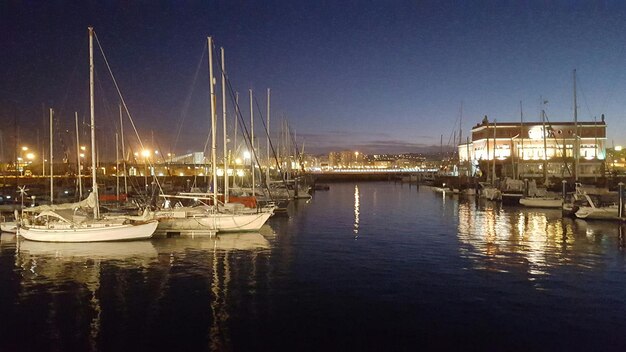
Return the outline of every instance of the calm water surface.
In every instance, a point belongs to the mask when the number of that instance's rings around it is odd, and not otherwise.
[[[17,241],[14,236],[3,235],[0,250],[0,351],[54,350],[69,351],[324,350],[418,350],[422,349],[495,350],[626,350],[626,263],[621,228],[614,224],[561,219],[559,211],[540,211],[500,207],[495,204],[442,196],[428,189],[384,183],[332,184],[330,191],[316,193],[312,201],[293,203],[290,218],[273,218],[260,233],[222,235],[216,238],[156,238],[150,241],[88,244],[52,244]]]

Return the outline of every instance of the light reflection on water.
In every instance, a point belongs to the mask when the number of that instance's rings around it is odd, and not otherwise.
[[[358,238],[359,228],[360,203],[360,201],[358,185],[355,185],[354,194],[354,229],[355,239]]]
[[[473,269],[506,272],[513,270],[525,270],[528,274],[528,280],[534,280],[538,277],[552,274],[551,270],[567,265],[578,270],[593,270],[605,264],[601,255],[603,251],[601,244],[618,247],[622,245],[620,234],[623,229],[620,225],[610,222],[589,222],[562,217],[560,210],[530,209],[515,207],[502,208],[494,203],[488,202],[460,201],[458,211],[458,226],[459,252],[462,257],[469,259]]]
[[[15,236],[3,236],[0,251],[0,313],[13,323],[0,331],[0,350],[89,350],[269,350],[329,350],[414,349],[415,345],[435,349],[462,349],[468,346],[490,350],[520,349],[535,350],[578,345],[571,332],[584,336],[605,335],[626,346],[617,333],[626,329],[626,280],[622,228],[611,223],[562,219],[558,211],[530,210],[435,194],[428,188],[386,183],[333,184],[330,191],[315,194],[312,201],[292,203],[292,217],[271,219],[261,233],[221,235],[217,238],[197,237],[156,238],[150,241],[96,244],[48,244],[15,240]],[[547,346],[536,335],[551,341]],[[37,337],[27,331],[38,331]]]
[[[269,260],[268,250],[273,233],[270,228],[264,228],[265,237],[259,233],[230,234],[213,237],[158,238],[148,241],[97,243],[47,243],[18,240],[13,236],[3,235],[3,247],[15,246],[15,271],[20,276],[16,304],[23,307],[45,305],[31,316],[23,316],[14,323],[19,326],[41,317],[40,339],[27,340],[20,349],[43,348],[46,340],[65,341],[72,349],[91,350],[107,349],[112,347],[125,349],[129,346],[117,346],[113,337],[121,333],[115,327],[102,330],[103,312],[115,315],[115,325],[137,324],[142,327],[162,324],[168,318],[161,315],[172,292],[180,289],[176,283],[193,279],[202,293],[205,309],[201,314],[208,322],[205,333],[200,335],[205,344],[201,349],[219,350],[230,349],[231,343],[228,329],[229,309],[239,302],[231,302],[232,275],[237,275],[236,286],[243,279],[247,287],[256,287],[257,263]],[[249,291],[245,306],[254,313],[254,291]],[[176,307],[185,307],[185,303],[175,302]],[[71,305],[62,304],[69,299],[74,300]],[[271,277],[265,274],[264,279],[270,281]],[[194,305],[191,311],[202,308]],[[183,324],[194,324],[193,320]],[[141,297],[134,297],[141,291]]]

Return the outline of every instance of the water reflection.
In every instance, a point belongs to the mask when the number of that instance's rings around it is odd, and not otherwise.
[[[41,291],[48,291],[51,295],[47,312],[39,312],[46,314],[46,329],[53,337],[58,338],[70,332],[62,331],[67,325],[65,313],[69,307],[59,303],[65,300],[67,287],[73,287],[75,299],[82,300],[83,304],[78,308],[74,324],[77,329],[88,329],[83,336],[89,336],[84,346],[88,346],[90,350],[97,350],[97,342],[100,334],[102,310],[101,300],[99,295],[103,262],[114,263],[126,267],[147,268],[151,262],[157,258],[157,252],[150,241],[138,241],[118,243],[58,243],[36,242],[18,239],[16,245],[17,254],[15,264],[22,277],[18,300],[27,306],[34,299],[41,299]]]
[[[355,235],[355,239],[358,239],[359,227],[360,205],[360,198],[358,185],[355,185],[354,194],[354,227],[353,231]]]
[[[461,244],[459,248],[462,257],[469,259],[474,269],[502,272],[521,271],[526,273],[529,281],[551,274],[551,270],[566,265],[582,270],[592,269],[605,265],[606,258],[602,255],[606,247],[622,244],[618,233],[621,229],[618,224],[607,222],[588,222],[561,217],[560,210],[536,210],[520,208],[500,208],[494,203],[460,202],[458,210],[458,238]]]
[[[134,338],[125,330],[151,326],[150,333],[155,335],[149,345],[164,339],[159,333],[179,335],[179,329],[196,332],[185,340],[191,350],[204,349],[219,350],[232,349],[229,328],[230,311],[241,305],[247,305],[252,315],[259,304],[254,293],[259,270],[265,272],[268,266],[270,242],[260,233],[235,233],[209,237],[156,238],[151,241],[139,241],[116,243],[49,243],[26,241],[11,242],[7,238],[2,245],[14,245],[16,249],[15,270],[20,278],[16,305],[24,307],[38,307],[30,316],[16,322],[15,329],[28,329],[32,319],[39,322],[35,325],[44,336],[39,342],[60,340],[72,342],[66,347],[72,350],[82,350],[147,348],[145,343]],[[184,328],[189,322],[177,321],[192,314],[207,323]],[[184,296],[186,301],[179,302],[181,289],[190,291]],[[171,315],[172,304],[178,311],[174,320]],[[38,348],[43,346],[30,346],[26,343],[26,347]],[[263,280],[270,281],[267,274]],[[242,295],[247,298],[242,304]],[[249,288],[241,291],[241,286]]]

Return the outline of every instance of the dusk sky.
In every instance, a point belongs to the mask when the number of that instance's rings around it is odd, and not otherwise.
[[[367,152],[414,152],[439,143],[441,134],[447,144],[457,126],[463,101],[463,135],[485,115],[500,121],[520,121],[519,104],[523,101],[525,121],[538,121],[540,96],[549,101],[546,108],[550,121],[573,121],[573,69],[577,69],[579,120],[588,121],[606,114],[609,144],[626,144],[626,52],[626,5],[618,1],[187,1],[98,1],[72,2],[4,1],[0,7],[0,117],[5,131],[17,113],[24,140],[35,142],[34,129],[43,128],[42,106],[55,108],[60,119],[71,128],[75,109],[83,117],[88,113],[87,26],[93,25],[143,138],[149,139],[152,129],[162,145],[172,146],[181,117],[185,118],[175,153],[203,149],[208,130],[208,84],[206,36],[213,36],[218,47],[225,47],[227,72],[235,89],[241,93],[243,116],[248,116],[248,89],[253,88],[265,114],[265,90],[272,89],[272,126],[277,128],[279,119],[286,117],[308,152],[351,149]],[[107,125],[117,117],[117,103],[101,59],[97,59],[98,124]]]

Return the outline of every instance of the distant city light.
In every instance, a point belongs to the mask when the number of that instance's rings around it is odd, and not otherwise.
[[[141,155],[146,158],[149,157],[150,157],[151,153],[150,150],[145,149],[145,150],[142,151]]]
[[[619,146],[615,146],[615,151],[620,151],[624,148],[622,146],[618,145]]]

